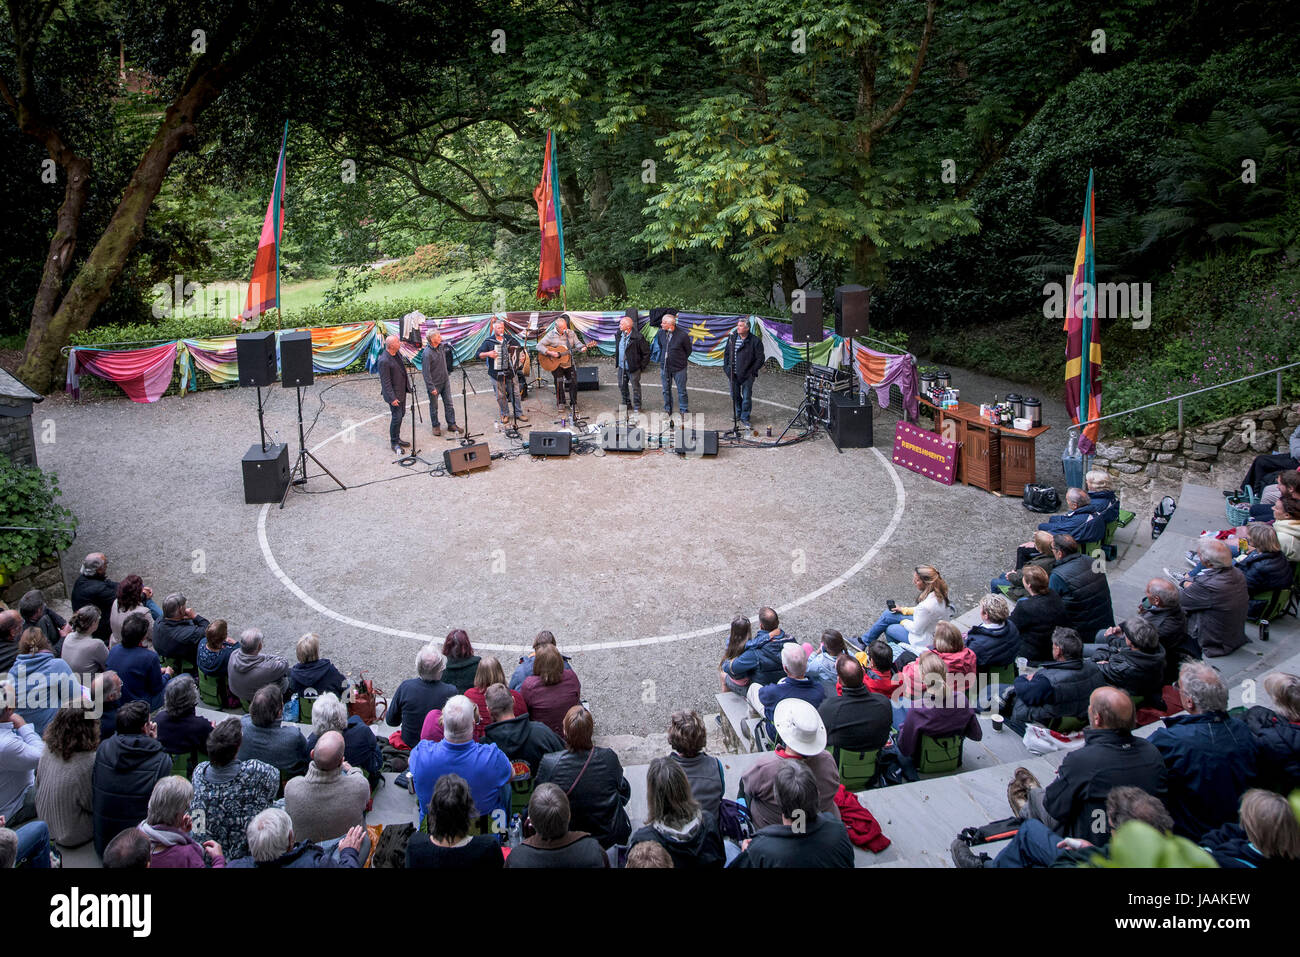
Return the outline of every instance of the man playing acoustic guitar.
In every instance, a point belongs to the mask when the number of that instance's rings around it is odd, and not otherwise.
[[[555,376],[557,411],[565,409],[565,389],[567,384],[568,395],[576,407],[577,372],[573,362],[574,354],[596,347],[595,341],[584,345],[568,327],[568,315],[562,315],[556,320],[553,328],[538,344],[538,361],[542,368]]]

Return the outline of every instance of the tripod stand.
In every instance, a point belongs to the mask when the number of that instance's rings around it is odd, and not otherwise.
[[[811,430],[815,430],[817,421],[811,410],[812,397],[809,392],[807,374],[806,370],[805,387],[805,395],[803,400],[790,421],[777,438],[774,445],[779,445],[784,436],[803,417],[807,427]],[[805,342],[805,362],[807,367],[811,368],[810,351],[810,345]]]
[[[462,374],[462,398],[463,402],[462,413],[464,424],[464,430],[459,443],[462,447],[472,445],[474,439],[483,435],[482,433],[472,433],[468,421],[468,393],[472,390],[477,393],[469,380],[465,366],[462,362],[461,366]]]
[[[411,440],[409,452],[393,462],[408,467],[418,461],[427,465],[433,465],[420,457],[418,448],[416,444],[417,422],[420,418],[418,407],[418,397],[411,380],[410,371],[404,369],[407,379],[407,390],[411,400]]]
[[[296,386],[299,441],[299,448],[298,459],[291,472],[291,481],[286,487],[279,506],[283,510],[291,486],[305,485],[308,479],[307,470],[307,459],[309,458],[330,478],[343,490],[347,490],[347,486],[340,480],[318,459],[314,453],[305,448],[305,438],[302,401],[302,386]],[[295,472],[298,478],[292,477]]]

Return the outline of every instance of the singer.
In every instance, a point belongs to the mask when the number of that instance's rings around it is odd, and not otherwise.
[[[385,341],[385,352],[379,357],[378,372],[382,398],[388,404],[390,411],[390,444],[394,453],[402,456],[411,444],[400,438],[400,430],[405,414],[405,403],[408,393],[408,380],[405,368],[399,353],[400,339],[395,335],[389,335]]]
[[[512,404],[516,421],[526,423],[530,420],[522,414],[518,392],[516,386],[512,350],[522,348],[517,339],[507,334],[505,320],[498,319],[493,322],[493,337],[487,340],[478,357],[486,360],[488,374],[492,379],[499,407],[501,424],[509,423]]]

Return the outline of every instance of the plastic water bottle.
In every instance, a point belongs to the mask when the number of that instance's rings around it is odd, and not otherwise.
[[[516,813],[512,817],[509,829],[509,846],[512,848],[518,847],[522,839],[522,823],[520,814]]]

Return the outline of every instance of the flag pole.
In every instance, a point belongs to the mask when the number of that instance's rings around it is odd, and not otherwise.
[[[275,238],[276,260],[276,305],[280,327],[283,328],[284,311],[281,298],[280,253],[280,243],[281,221],[283,217],[283,192],[284,180],[287,176],[287,159],[286,155],[288,122],[286,119],[284,126],[280,159],[281,168],[277,170],[275,192],[276,190],[276,215],[273,224],[273,234]]]

